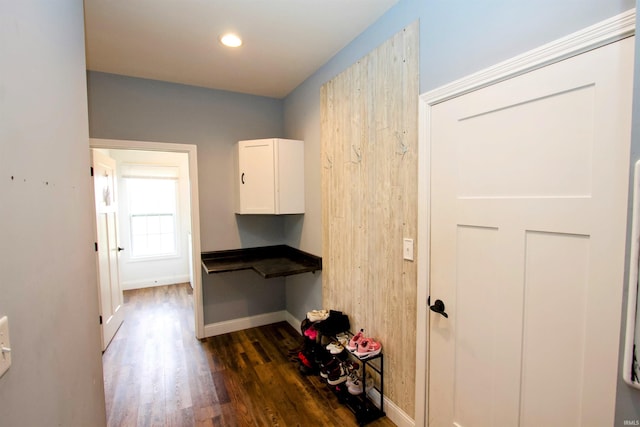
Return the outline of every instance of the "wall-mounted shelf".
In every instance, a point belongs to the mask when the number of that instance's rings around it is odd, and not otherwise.
[[[286,245],[271,246],[229,250],[205,252],[201,253],[201,262],[204,270],[207,274],[211,274],[251,269],[258,273],[265,279],[317,271],[322,270],[322,258],[299,250]]]

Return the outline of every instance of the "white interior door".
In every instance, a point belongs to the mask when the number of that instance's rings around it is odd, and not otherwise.
[[[119,269],[119,249],[117,233],[118,228],[117,223],[116,172],[116,164],[115,160],[96,150],[92,150],[92,156],[94,179],[94,189],[97,232],[97,265],[99,285],[100,305],[100,312],[102,323],[102,345],[105,350],[123,321],[123,296],[120,284]]]
[[[430,426],[612,426],[614,415],[626,225],[633,62],[633,38],[629,38],[436,105],[431,110],[431,236],[430,301],[442,300],[449,318],[430,310],[428,410]]]

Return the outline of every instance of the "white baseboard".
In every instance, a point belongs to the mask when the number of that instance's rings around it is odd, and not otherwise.
[[[415,427],[415,420],[408,415],[393,402],[385,396],[383,403],[384,407],[383,409],[387,418],[399,427]],[[367,393],[372,402],[379,407],[380,397],[379,391],[374,388]]]
[[[206,324],[204,328],[204,337],[210,337],[255,327],[262,326],[287,320],[286,317],[286,310],[279,311],[247,317],[209,324]]]
[[[301,335],[302,335],[301,326],[301,320],[299,320],[292,315],[292,314],[287,311],[286,312],[286,318],[285,320]]]
[[[127,290],[148,288],[153,287],[166,285],[170,285],[182,283],[186,283],[190,282],[190,278],[189,273],[185,275],[167,276],[163,277],[151,278],[139,280],[131,281],[125,281],[121,282],[121,286],[122,290]]]

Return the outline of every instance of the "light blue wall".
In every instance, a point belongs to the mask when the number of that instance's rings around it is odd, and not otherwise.
[[[86,426],[101,427],[106,425],[98,304],[98,290],[94,249],[93,200],[88,143],[83,12],[83,0],[0,0],[0,317],[8,316],[12,365],[0,379],[0,426]]]
[[[233,146],[239,140],[283,136],[283,109],[281,100],[96,72],[88,72],[89,132],[91,138],[118,139],[193,144],[197,145],[201,240],[202,251],[208,251],[280,244],[285,243],[284,218],[272,216],[238,216],[234,214],[233,175]],[[281,310],[285,308],[284,279],[264,280],[254,273],[255,278],[238,273],[221,276],[203,274],[203,291],[205,324]]]
[[[492,0],[473,2],[458,0],[419,1],[425,5],[421,12],[421,92],[432,89],[557,39],[634,7],[635,0],[538,0],[526,1]]]
[[[505,60],[635,7],[635,0],[534,0],[530,1],[488,0],[477,2],[458,0],[401,0],[394,7],[289,95],[284,102],[285,136],[304,140],[308,156],[306,160],[307,202],[308,209],[303,224],[296,224],[299,228],[293,238],[299,239],[301,249],[313,251],[321,249],[320,183],[320,86],[346,69],[411,22],[420,19],[420,93],[428,91]],[[322,305],[321,281],[316,277],[300,277],[287,281],[287,308],[295,317],[303,316],[305,308]],[[621,384],[618,388],[617,426],[625,419],[640,420],[640,394]],[[634,129],[633,159],[640,157],[640,131],[637,124]],[[636,106],[635,117],[640,117],[640,107]]]

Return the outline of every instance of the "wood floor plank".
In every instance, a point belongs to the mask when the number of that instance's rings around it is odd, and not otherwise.
[[[335,395],[318,376],[303,376],[289,359],[289,351],[301,347],[302,339],[299,332],[284,322],[211,337],[201,341],[194,338],[192,290],[187,283],[125,292],[125,321],[103,356],[106,407],[109,427],[167,426],[176,427],[219,427],[358,426],[350,410],[339,403]],[[384,418],[368,425],[376,427],[394,426],[388,419]]]

